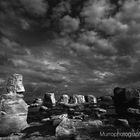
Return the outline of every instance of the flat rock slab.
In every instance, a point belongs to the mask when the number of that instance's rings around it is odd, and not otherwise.
[[[81,134],[84,132],[88,132],[87,133],[91,131],[94,132],[99,131],[100,127],[104,126],[103,125],[102,121],[98,120],[91,121],[87,121],[85,122],[80,120],[74,119],[69,119],[65,118],[56,128],[56,136],[61,136],[70,135],[74,134],[75,135],[82,133]]]

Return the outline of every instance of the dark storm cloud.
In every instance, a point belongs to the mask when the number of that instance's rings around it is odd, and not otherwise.
[[[78,92],[78,90],[82,92],[92,90],[92,85],[95,89],[94,92],[104,93],[109,91],[116,85],[122,84],[123,85],[130,85],[133,81],[136,86],[139,82],[139,78],[140,72],[139,73],[140,39],[140,5],[139,1],[135,1],[127,0],[123,1],[99,0],[89,0],[85,1],[81,0],[69,0],[65,1],[61,0],[14,0],[9,1],[7,0],[0,0],[0,30],[1,34],[0,45],[0,62],[1,72],[5,70],[3,73],[14,72],[22,73],[25,77],[26,82],[34,85],[41,84],[45,85],[50,83],[54,87],[60,83],[58,87],[62,90],[72,91],[72,89]]]
[[[20,0],[21,3],[25,9],[29,14],[32,14],[38,16],[44,16],[46,14],[48,6],[46,1],[45,3],[44,0]]]

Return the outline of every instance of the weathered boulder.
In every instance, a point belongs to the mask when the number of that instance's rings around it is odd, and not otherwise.
[[[132,115],[139,115],[140,117],[140,110],[135,108],[128,108],[127,111],[129,113]]]
[[[87,103],[91,103],[97,105],[97,98],[93,95],[85,95],[85,100]]]
[[[61,121],[64,121],[62,120],[68,118],[68,114],[62,114],[60,115],[52,115],[50,119],[53,121],[53,126],[55,126],[55,127],[61,123]]]
[[[74,95],[77,100],[77,104],[81,104],[85,103],[85,99],[84,95]]]
[[[61,94],[59,101],[58,101],[61,105],[61,103],[64,104],[68,104],[69,102],[70,97],[68,95],[64,94],[62,96]]]
[[[56,136],[74,135],[77,135],[82,134],[86,132],[87,134],[91,132],[92,132],[92,133],[100,130],[103,125],[102,121],[98,120],[90,121],[83,121],[76,119],[70,119],[66,118],[64,119],[63,119],[61,123],[56,127]]]
[[[56,127],[56,136],[62,136],[75,134],[76,130],[75,126],[74,125],[75,122],[71,119],[65,118],[64,118],[60,124]]]
[[[49,108],[45,106],[41,106],[39,109],[39,112],[45,112],[49,111]]]
[[[77,104],[77,102],[78,102],[76,97],[74,96],[76,95],[74,95],[70,96],[70,98],[69,103],[72,104]]]
[[[9,80],[8,78],[7,86],[6,88],[8,93],[4,93],[0,102],[0,135],[8,135],[12,133],[15,133],[20,131],[26,127],[28,126],[27,121],[28,106],[22,98],[24,96],[20,96],[17,94],[17,90],[18,92],[22,92],[26,91],[24,90],[21,78],[22,76],[18,74],[13,74],[15,75],[10,76]]]
[[[12,75],[8,78],[6,87],[7,93],[12,93],[13,94],[16,90],[16,93],[20,93],[25,92],[25,89],[23,85],[23,76],[20,74],[14,74]]]
[[[56,105],[56,101],[54,93],[46,93],[44,96],[43,102],[43,106],[45,106],[49,108],[50,108]]]

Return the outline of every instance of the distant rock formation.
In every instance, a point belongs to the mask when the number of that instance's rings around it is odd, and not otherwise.
[[[54,93],[46,93],[44,96],[43,102],[43,106],[45,106],[49,108],[55,106],[56,105],[56,101]]]
[[[64,118],[60,124],[56,127],[56,136],[60,136],[58,137],[65,136],[74,135],[86,133],[88,136],[90,132],[91,133],[90,131],[92,130],[92,133],[97,132],[103,127],[103,124],[101,120],[97,120],[84,122],[80,120],[76,119],[72,119]]]
[[[73,96],[70,96],[69,104],[77,104],[77,97],[76,99],[75,95],[71,95]]]
[[[97,104],[97,98],[93,95],[85,95],[85,101],[88,103],[92,103]]]
[[[22,75],[18,74],[12,74],[8,79],[6,87],[6,92],[2,96],[2,98],[0,102],[0,135],[8,135],[12,133],[15,133],[20,131],[26,127],[28,126],[27,121],[28,106],[23,99],[23,95],[20,93],[23,93],[25,90],[23,84],[23,79]]]
[[[74,95],[77,100],[77,104],[81,104],[85,103],[85,99],[84,95]]]
[[[59,103],[62,104],[60,103],[66,104],[70,103],[69,102],[70,97],[66,94],[62,94],[64,95],[61,95],[59,100],[58,103]]]

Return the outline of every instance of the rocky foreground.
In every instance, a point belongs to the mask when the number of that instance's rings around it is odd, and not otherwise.
[[[139,119],[140,115],[140,91],[137,89],[127,89],[118,87],[114,89],[114,96],[104,96],[97,98],[92,95],[74,95],[70,96],[66,95],[61,95],[61,97],[56,101],[54,93],[45,93],[43,99],[37,98],[28,106],[23,99],[23,94],[22,94],[25,90],[22,82],[23,80],[22,75],[15,74],[8,78],[6,89],[1,96],[0,107],[0,140],[64,140],[92,140],[115,139],[126,139],[135,138],[140,139],[140,131],[139,133],[140,123]]]

